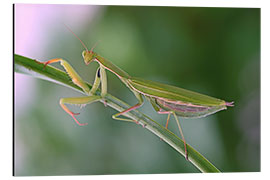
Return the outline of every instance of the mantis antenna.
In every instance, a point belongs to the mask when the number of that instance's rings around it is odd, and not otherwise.
[[[100,41],[101,40],[97,41],[91,49],[90,52],[94,51],[93,50],[97,45]]]
[[[88,52],[89,52],[86,46],[83,42],[71,29],[65,24],[64,24],[69,31],[78,39],[86,50]],[[93,47],[91,50],[92,52]]]

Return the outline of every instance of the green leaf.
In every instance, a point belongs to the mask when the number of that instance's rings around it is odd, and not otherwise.
[[[41,64],[36,60],[35,60],[15,54],[14,57],[14,66],[15,72],[29,75],[35,77],[48,80],[49,81],[60,84],[78,91],[84,93],[82,89],[74,84],[72,82],[69,76],[63,71],[48,65],[45,69],[43,64]],[[180,138],[164,127],[144,114],[137,110],[126,113],[126,116],[137,121],[140,125],[154,134],[160,138],[182,155],[185,157],[185,150],[183,141]],[[187,143],[187,147],[189,158],[189,162],[186,163],[192,163],[196,167],[202,172],[220,172],[219,170],[197,151],[189,145]],[[120,112],[131,106],[108,93],[105,98],[107,105],[116,110]],[[98,90],[96,95],[100,95],[100,90]],[[90,89],[92,86],[87,83]],[[101,102],[105,102],[102,99]]]

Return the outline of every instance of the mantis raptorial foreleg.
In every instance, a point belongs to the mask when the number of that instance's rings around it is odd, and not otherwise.
[[[101,80],[101,97],[103,98],[106,96],[107,92],[107,77],[105,68],[100,63],[99,72],[98,74]],[[104,106],[107,106],[107,101],[104,99],[103,104],[104,102]]]
[[[98,96],[94,95],[100,84],[101,79],[100,76],[100,71],[104,70],[104,68],[98,68],[95,79],[94,83],[91,90],[90,90],[88,86],[81,78],[71,66],[71,65],[64,60],[59,58],[55,59],[53,59],[43,63],[45,66],[51,63],[60,62],[62,66],[63,66],[73,82],[75,84],[82,88],[86,94],[91,96],[83,97],[60,98],[60,104],[63,109],[70,115],[71,115],[77,124],[81,126],[88,124],[86,123],[80,123],[74,116],[79,114],[80,113],[75,113],[71,111],[67,108],[65,104],[85,105],[100,100],[104,96]],[[103,84],[105,83],[106,85],[106,80],[104,80],[104,74],[103,77]],[[102,92],[106,94],[106,89]],[[106,79],[106,74],[105,77]]]
[[[101,79],[100,78],[100,68],[98,68],[96,74],[94,82],[90,91],[90,94],[95,94],[95,93],[97,90],[100,84]]]
[[[65,69],[68,74],[72,80],[73,83],[82,88],[85,93],[88,94],[89,94],[90,90],[86,83],[84,83],[84,81],[82,79],[72,67],[68,62],[60,58],[55,58],[57,59],[52,59],[46,62],[43,62],[41,63],[45,65],[44,68],[49,64],[53,63],[60,62],[60,63]]]
[[[87,125],[89,123],[80,123],[75,117],[75,115],[79,115],[81,113],[74,113],[68,109],[65,105],[66,104],[67,104],[84,105],[89,104],[91,103],[99,100],[102,99],[101,96],[88,96],[84,97],[77,97],[65,98],[61,98],[60,100],[60,104],[63,109],[70,115],[71,115],[77,124],[81,126]]]
[[[107,79],[106,72],[104,66],[100,65],[100,74],[101,78],[100,76],[101,80],[101,97],[105,97],[105,96],[107,93]]]

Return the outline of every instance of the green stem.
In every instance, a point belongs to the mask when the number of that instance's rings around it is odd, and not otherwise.
[[[48,65],[44,70],[44,65],[35,60],[18,55],[14,54],[14,59],[15,65],[14,63],[15,72],[25,74],[44,79],[55,82],[56,83],[61,84],[74,89],[82,93],[83,93],[82,89],[74,84],[72,82],[68,75],[65,72]],[[183,141],[178,137],[170,131],[158,123],[137,110],[126,113],[125,115],[130,118],[135,120],[146,129],[150,131],[167,143],[177,151],[185,157],[185,150]],[[189,161],[202,172],[220,172],[219,170],[197,151],[189,145],[187,143],[187,148],[189,156]],[[129,107],[131,107],[128,104],[109,94],[107,94],[105,98],[107,105],[120,112]],[[98,96],[100,93],[100,89],[97,92]],[[91,89],[91,85],[87,83]]]

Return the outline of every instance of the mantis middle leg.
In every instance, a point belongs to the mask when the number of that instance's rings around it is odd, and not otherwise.
[[[124,114],[128,112],[136,109],[140,107],[143,103],[144,102],[141,94],[135,91],[133,91],[133,92],[135,96],[138,100],[139,102],[135,105],[123,111],[113,115],[112,118],[116,120],[119,120],[126,121],[139,123],[137,121],[130,119],[123,118],[119,118],[119,116]]]

